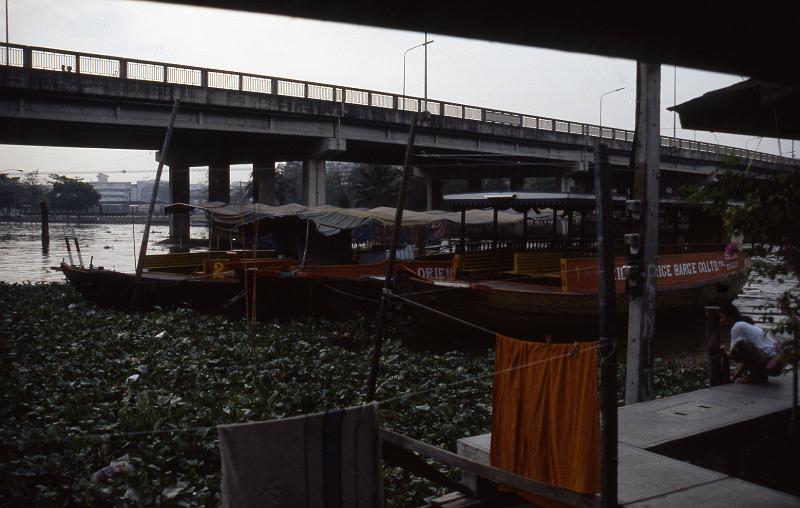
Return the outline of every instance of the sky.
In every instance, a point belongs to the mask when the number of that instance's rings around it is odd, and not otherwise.
[[[268,15],[147,2],[119,0],[9,0],[9,41],[15,43],[276,76],[397,93],[403,91],[403,52],[424,41],[424,34]],[[428,94],[429,98],[580,122],[599,124],[600,96],[606,91],[626,87],[603,98],[603,125],[633,130],[635,103],[635,61],[450,37],[430,32],[428,51]],[[157,165],[153,152],[140,151],[0,145],[0,170],[14,168],[46,174],[54,172],[93,181],[99,171],[107,173],[112,181],[134,181],[154,178]],[[665,108],[747,78],[662,65],[662,135],[673,135],[673,114]],[[779,154],[778,141],[681,129],[678,119],[676,136]],[[424,86],[424,50],[420,47],[407,53],[405,82],[408,95],[422,95]],[[233,166],[231,180],[248,179],[250,166]],[[202,182],[205,171],[193,168],[191,182]],[[781,141],[783,154],[789,157],[790,141]]]

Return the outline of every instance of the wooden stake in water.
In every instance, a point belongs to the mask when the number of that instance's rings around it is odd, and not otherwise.
[[[46,254],[49,250],[49,212],[47,203],[44,201],[40,201],[41,223],[41,232],[42,252]]]
[[[132,236],[133,244],[132,242],[133,251],[134,271],[136,268],[137,262],[136,247],[135,224],[135,217],[134,206],[129,204],[129,210],[131,214],[132,223]]]
[[[179,98],[175,100],[163,145],[152,192],[143,234],[136,270],[136,281],[141,280],[149,236],[149,232],[160,183],[161,176],[165,160],[166,160],[173,131],[174,124],[179,105]]]

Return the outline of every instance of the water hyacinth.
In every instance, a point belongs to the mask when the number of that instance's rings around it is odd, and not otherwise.
[[[336,321],[310,319],[264,323],[250,329],[245,322],[200,315],[184,309],[140,314],[97,309],[64,284],[0,284],[0,317],[3,323],[0,360],[0,448],[0,505],[216,506],[220,504],[220,462],[215,426],[219,424],[273,419],[363,403],[371,350],[372,316],[355,316]],[[458,438],[490,431],[492,350],[488,347],[455,348],[422,344],[413,321],[395,313],[387,336],[377,394],[379,400],[392,399],[381,407],[382,426],[453,451]],[[388,506],[420,506],[428,496],[445,492],[429,482],[387,465],[383,466]],[[128,467],[102,481],[93,481],[91,476],[125,455]],[[687,377],[681,368],[665,374]],[[668,386],[692,389],[689,385],[676,382]],[[457,478],[458,471],[442,470]]]

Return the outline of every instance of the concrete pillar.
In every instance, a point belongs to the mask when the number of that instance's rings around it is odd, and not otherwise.
[[[524,191],[524,176],[512,176],[510,179],[510,190],[518,192]]]
[[[217,161],[213,161],[209,166],[208,181],[209,179],[208,192],[208,200],[225,203],[230,203],[230,165]]]
[[[325,195],[325,161],[318,159],[308,159],[303,162],[303,201],[306,206],[320,206],[326,204]]]
[[[474,193],[481,192],[482,186],[482,178],[467,178],[467,192]]]
[[[190,203],[190,169],[188,164],[184,163],[174,163],[169,164],[169,201],[172,203]],[[174,241],[185,241],[189,239],[190,227],[190,220],[188,212],[170,214],[169,238]]]
[[[260,203],[272,206],[276,205],[275,192],[275,162],[258,158],[253,165],[253,203]]]
[[[560,192],[566,192],[564,193],[572,192],[575,187],[575,181],[573,178],[565,176],[556,176],[557,187]]]
[[[438,177],[428,176],[426,177],[427,197],[427,210],[440,210],[442,207],[442,179]]]

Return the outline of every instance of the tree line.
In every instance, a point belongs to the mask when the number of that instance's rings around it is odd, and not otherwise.
[[[81,213],[98,205],[101,196],[91,184],[80,179],[50,173],[48,180],[49,185],[44,185],[37,171],[18,176],[11,171],[0,172],[0,211],[7,214],[13,210],[38,210],[39,202],[46,201],[53,212]],[[380,206],[396,207],[402,177],[402,168],[398,166],[339,162],[328,162],[325,181],[326,191],[326,202],[331,205],[347,208],[353,207],[372,208]],[[303,203],[303,174],[301,162],[291,161],[276,165],[275,188],[277,204]],[[406,207],[411,210],[424,210],[427,204],[426,183],[424,177],[412,176],[408,184]],[[241,187],[231,186],[231,203],[252,202],[252,173],[248,184]],[[527,180],[526,190],[554,190],[554,179],[540,178]],[[462,180],[443,180],[442,185],[443,194],[466,192],[466,182]],[[484,181],[483,191],[507,190],[508,182],[498,178]],[[159,191],[159,199],[168,195],[167,184],[163,181]]]
[[[6,172],[0,173],[0,209],[6,214],[18,209],[37,210],[41,201],[47,202],[50,209],[58,212],[78,213],[90,209],[99,203],[100,195],[91,184],[84,182],[79,178],[72,178],[62,175],[50,174],[47,186],[42,183],[38,171],[34,171],[21,176],[16,176],[12,173]]]

